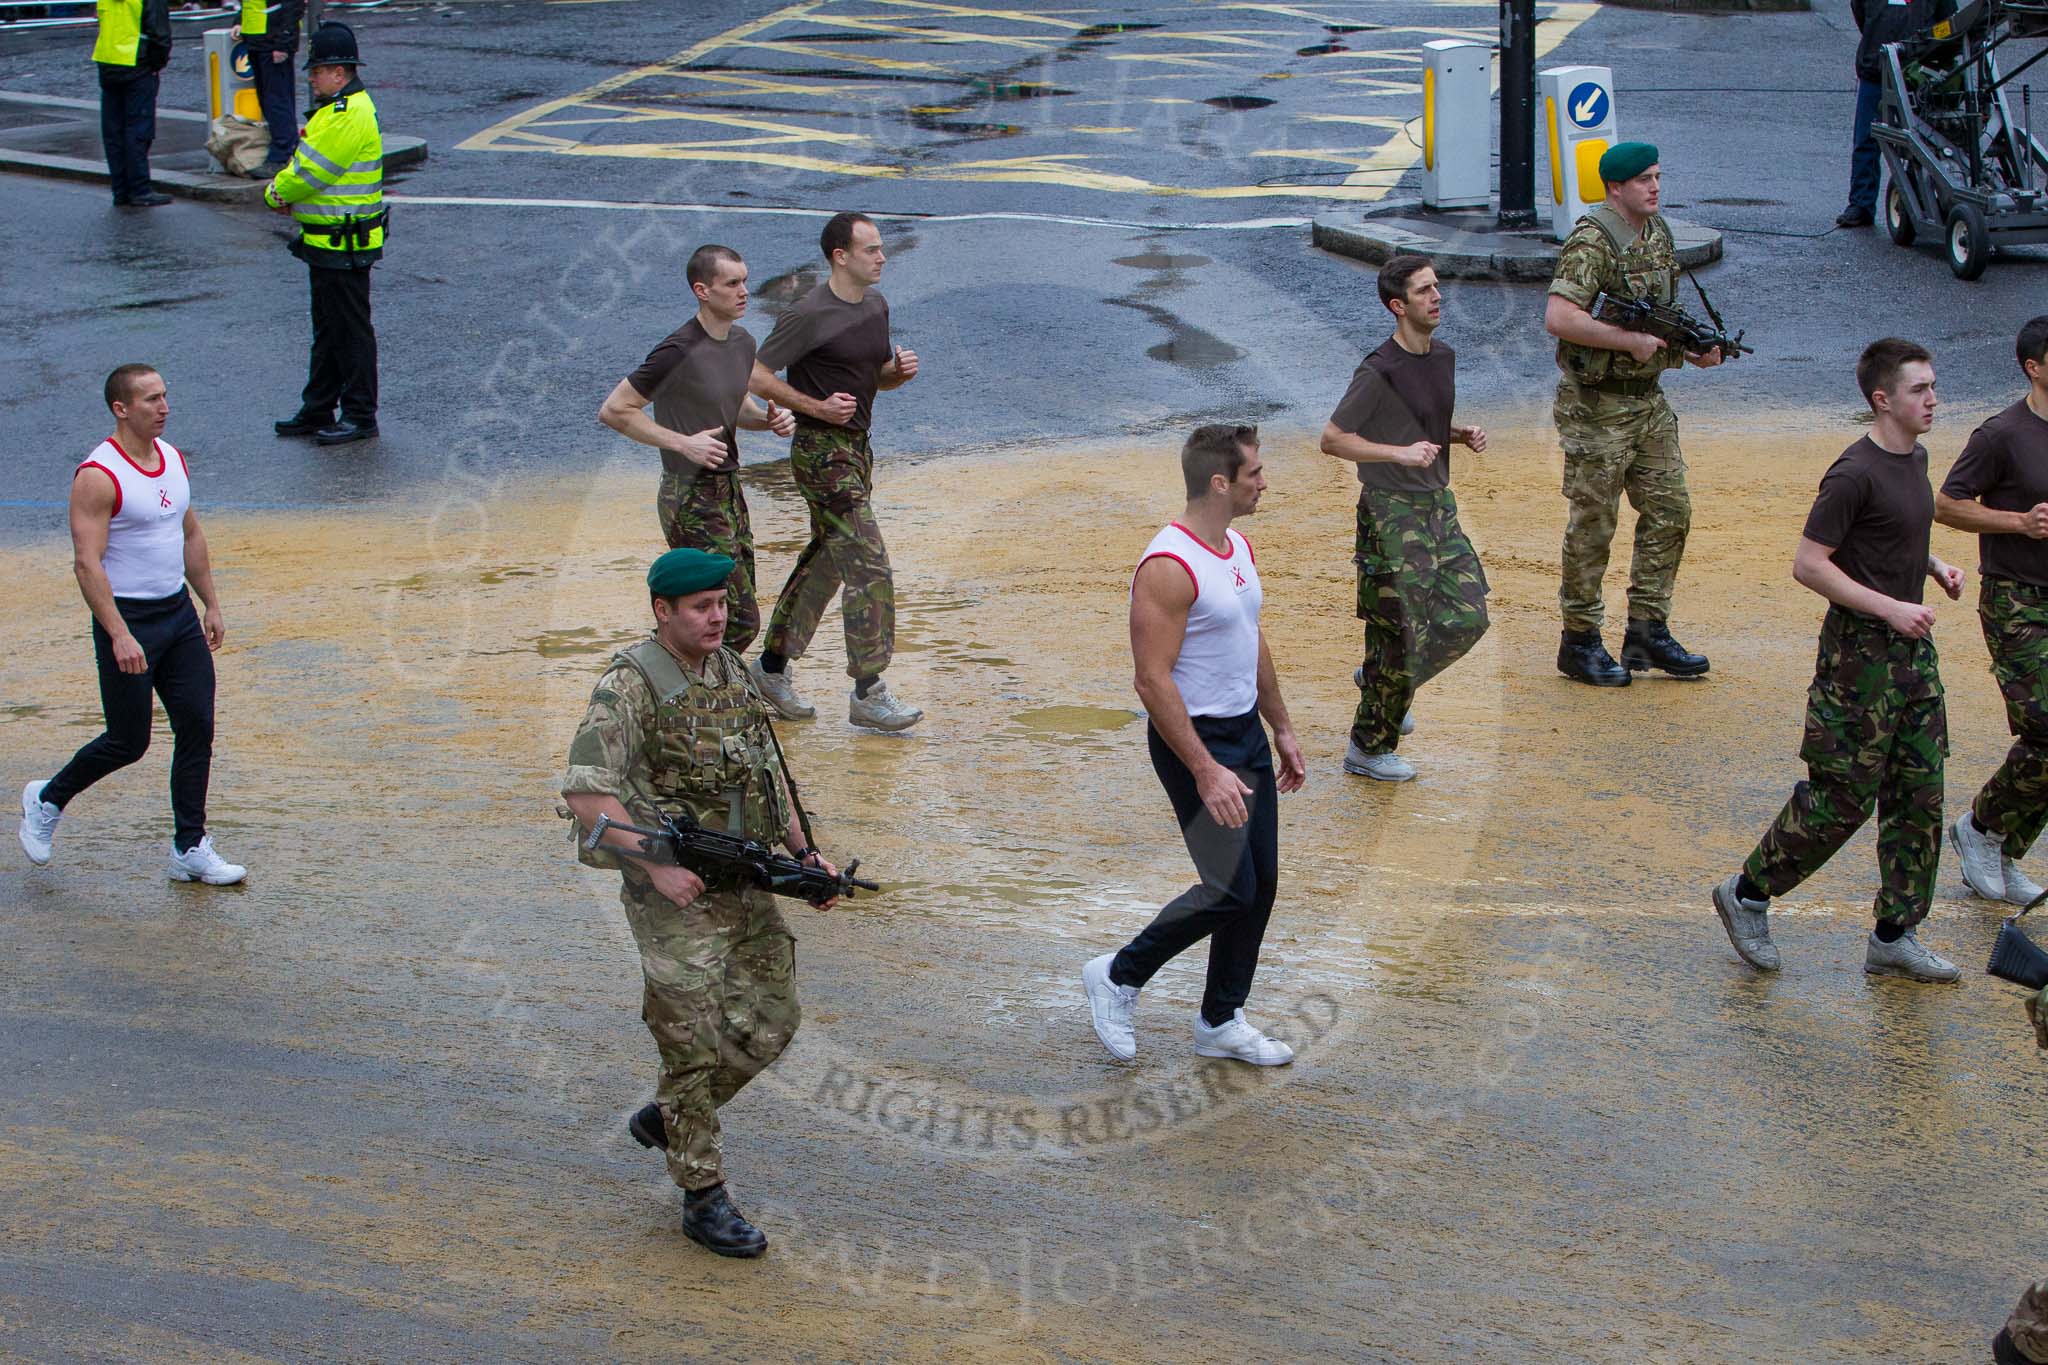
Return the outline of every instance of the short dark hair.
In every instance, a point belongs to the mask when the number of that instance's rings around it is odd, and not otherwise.
[[[2038,364],[2048,364],[2048,315],[2041,315],[2031,319],[2021,327],[2016,340],[2016,357],[2023,369],[2027,362],[2032,361]]]
[[[1410,281],[1421,270],[1434,268],[1432,257],[1416,254],[1398,254],[1389,259],[1378,272],[1377,285],[1380,300],[1391,312],[1391,304],[1397,300],[1405,300]]]
[[[108,375],[104,388],[105,401],[110,410],[116,402],[125,403],[131,402],[136,381],[143,375],[160,373],[154,366],[141,363],[130,363],[119,366]]]
[[[1890,391],[1904,365],[1917,362],[1932,363],[1933,355],[1927,348],[1917,343],[1896,337],[1890,337],[1871,342],[1862,353],[1856,367],[1857,383],[1867,403],[1878,390]]]
[[[725,262],[742,265],[744,261],[737,251],[727,246],[716,244],[707,244],[695,249],[686,267],[686,282],[691,285],[704,284],[708,285],[716,281],[720,265]]]
[[[820,247],[825,258],[829,263],[835,251],[849,249],[851,245],[854,227],[858,224],[874,225],[873,220],[864,214],[851,211],[836,213],[825,223],[820,235]]]
[[[1206,495],[1210,490],[1211,478],[1220,474],[1228,481],[1234,482],[1245,461],[1245,449],[1259,444],[1258,428],[1254,425],[1210,424],[1195,429],[1184,442],[1181,461],[1188,498],[1192,500]]]

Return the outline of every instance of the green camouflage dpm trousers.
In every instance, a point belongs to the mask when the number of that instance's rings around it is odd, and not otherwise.
[[[1455,499],[1448,489],[1427,493],[1394,492],[1364,489],[1358,507],[1355,561],[1358,569],[1357,615],[1364,624],[1363,687],[1350,735],[1365,754],[1387,753],[1397,748],[1400,723],[1419,688],[1469,651],[1489,626],[1485,603],[1489,587],[1481,563],[1458,521]]]
[[[642,959],[644,983],[642,1016],[658,1047],[660,1066],[656,1097],[668,1134],[667,1164],[672,1179],[686,1191],[707,1189],[723,1180],[721,1139],[717,1111],[782,1052],[798,1028],[800,1013],[793,982],[794,941],[768,893],[751,890],[706,894],[684,909],[657,894],[643,878],[627,877],[621,898]]]
[[[1981,582],[1979,612],[1993,672],[2005,701],[2008,726],[2015,739],[2002,765],[1986,783],[1972,805],[1977,825],[2002,833],[2004,854],[2016,860],[2026,855],[2048,821],[2048,589],[1988,576]]]
[[[754,544],[747,507],[737,472],[687,471],[663,471],[656,510],[669,548],[688,547],[729,556],[736,566],[727,583],[729,617],[723,644],[736,652],[743,652],[760,630],[760,613],[756,593]]]
[[[1810,770],[1743,867],[1749,878],[1769,896],[1783,895],[1811,876],[1868,820],[1874,805],[1878,815],[1879,888],[1874,914],[1910,928],[1924,918],[1930,907],[1940,850],[1947,726],[1936,651],[1932,639],[1908,640],[1880,622],[1831,606],[1822,627],[1814,681],[1810,686],[1801,756]]]
[[[882,534],[870,504],[872,457],[866,433],[800,423],[791,445],[792,472],[810,513],[810,537],[776,603],[763,648],[791,659],[803,655],[834,592],[840,592],[849,676],[856,679],[881,675],[893,654],[894,622],[893,579]]]
[[[1660,390],[1640,397],[1605,394],[1566,379],[1558,387],[1554,416],[1564,454],[1563,493],[1568,503],[1568,519],[1561,553],[1562,573],[1559,598],[1565,630],[1598,632],[1605,616],[1602,587],[1623,493],[1638,513],[1628,592],[1628,618],[1660,622],[1669,620],[1673,592],[1690,524],[1690,503],[1675,416]]]

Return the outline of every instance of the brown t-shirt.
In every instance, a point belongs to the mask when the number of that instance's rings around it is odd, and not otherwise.
[[[2048,500],[2048,420],[2035,414],[2023,398],[1976,429],[1947,476],[1941,491],[1953,499],[1976,499],[1989,509],[2022,513]],[[2038,586],[2048,586],[2048,542],[2013,532],[1980,535],[1980,573]]]
[[[690,436],[718,426],[727,448],[727,459],[718,467],[722,472],[739,468],[736,422],[748,393],[756,350],[754,339],[744,328],[733,324],[723,342],[710,337],[695,317],[661,342],[627,380],[637,393],[652,400],[655,421],[665,428]],[[664,469],[686,473],[700,468],[681,454],[663,450]]]
[[[881,370],[893,357],[888,306],[881,292],[870,288],[859,303],[848,304],[832,292],[828,281],[822,282],[782,313],[759,352],[758,361],[771,372],[787,369],[788,383],[800,393],[822,400],[842,391],[857,399],[857,411],[845,425],[854,431],[870,430],[873,398],[878,388]]]
[[[1921,604],[1930,551],[1933,504],[1926,449],[1918,444],[1906,456],[1886,451],[1867,437],[1850,446],[1826,471],[1804,528],[1804,537],[1833,550],[1832,561],[1855,581],[1895,600]]]
[[[1449,486],[1449,441],[1455,397],[1455,355],[1451,348],[1437,341],[1425,355],[1412,354],[1391,337],[1361,362],[1330,420],[1340,430],[1378,444],[1404,446],[1427,439],[1443,449],[1429,467],[1413,468],[1389,462],[1360,462],[1357,475],[1365,488],[1406,492],[1431,492]]]

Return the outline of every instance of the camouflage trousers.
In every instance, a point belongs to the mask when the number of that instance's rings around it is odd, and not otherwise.
[[[2048,1365],[2048,1279],[2034,1282],[2023,1294],[2005,1324],[2005,1330],[2020,1353],[2029,1360]]]
[[[1669,619],[1673,592],[1690,524],[1691,508],[1675,415],[1660,390],[1640,397],[1605,394],[1567,379],[1560,382],[1553,414],[1564,453],[1563,493],[1569,505],[1561,556],[1562,572],[1559,599],[1565,630],[1598,632],[1604,619],[1603,587],[1623,493],[1637,513],[1628,592],[1629,619],[1661,622]]]
[[[1769,897],[1784,895],[1812,875],[1868,820],[1875,805],[1879,821],[1877,849],[1880,885],[1875,904],[1875,917],[1913,927],[1929,911],[1940,851],[1944,760],[1948,746],[1944,697],[1933,640],[1908,640],[1881,623],[1832,606],[1825,617],[1805,718],[1801,756],[1810,770],[1744,865],[1744,871]]]
[[[809,509],[810,537],[777,601],[764,642],[765,649],[792,659],[803,655],[834,592],[839,592],[850,678],[880,676],[893,655],[894,601],[892,573],[879,525],[871,508],[872,456],[866,432],[800,423],[791,445],[792,473]]]
[[[680,472],[664,469],[656,504],[663,534],[670,548],[688,547],[730,556],[736,567],[727,581],[729,616],[723,644],[736,652],[744,652],[760,630],[760,613],[756,593],[754,545],[747,505],[737,472],[718,472],[696,469]]]
[[[1358,568],[1357,616],[1365,623],[1361,697],[1350,732],[1353,741],[1365,754],[1389,753],[1398,746],[1400,724],[1418,688],[1467,653],[1489,627],[1486,605],[1488,585],[1481,563],[1459,523],[1455,499],[1448,489],[1427,493],[1396,492],[1364,489],[1358,505],[1355,561]]]
[[[2004,854],[2015,859],[2025,856],[2048,822],[2048,589],[1988,576],[1981,583],[1979,613],[1994,676],[2004,697],[2009,730],[2016,738],[2001,766],[1985,784],[1972,805],[1977,825],[2002,833]]]
[[[621,896],[643,965],[643,1017],[661,1055],[656,1097],[668,1134],[667,1166],[672,1179],[685,1190],[707,1189],[723,1180],[721,1136],[717,1110],[780,1055],[798,1028],[800,1013],[793,981],[794,941],[770,895],[753,890],[707,893],[685,909],[657,894],[644,878],[628,876]]]

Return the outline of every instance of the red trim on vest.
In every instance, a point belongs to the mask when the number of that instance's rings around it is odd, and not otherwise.
[[[172,449],[179,455],[181,471],[189,481],[189,467],[181,450]],[[163,448],[160,440],[152,440],[157,447],[160,460],[164,459],[162,453]]]
[[[1234,557],[1235,543],[1231,541],[1228,529],[1226,527],[1226,544],[1232,546],[1228,552],[1219,552],[1215,550],[1182,523],[1176,521],[1169,523],[1173,528],[1181,531],[1214,557],[1228,561]]]
[[[1256,552],[1248,538],[1238,532],[1238,539],[1242,541],[1246,548],[1255,568],[1256,566]]]
[[[109,469],[95,461],[88,460],[80,464],[74,472],[74,481],[78,473],[86,468],[94,468],[106,475],[113,484],[116,498],[110,517],[118,516],[123,500],[123,493],[119,479]]]
[[[1169,551],[1155,551],[1141,559],[1138,569],[1142,570],[1144,564],[1155,558],[1168,558],[1179,564],[1187,574],[1198,598],[1200,589],[1199,581],[1191,567],[1183,558]],[[1136,571],[1134,571],[1133,586],[1135,586]]]
[[[115,448],[129,464],[145,477],[152,478],[161,478],[165,471],[165,462],[160,448],[156,452],[159,458],[159,469],[153,473],[140,466],[119,444],[114,438],[108,437],[107,443]],[[153,437],[152,446],[156,444]]]

